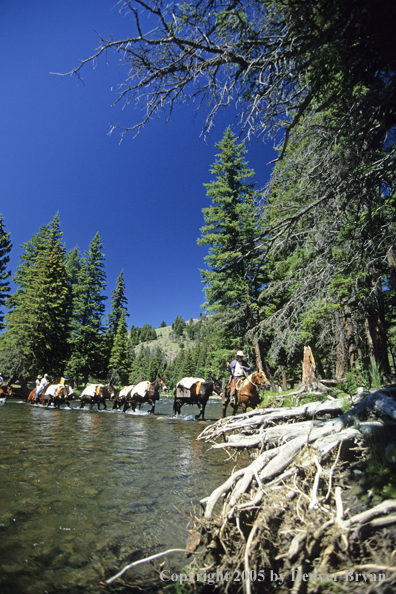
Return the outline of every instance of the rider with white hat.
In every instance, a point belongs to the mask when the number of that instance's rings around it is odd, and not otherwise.
[[[245,376],[245,372],[251,371],[247,363],[243,360],[244,354],[240,349],[236,354],[236,359],[231,362],[232,363],[227,362],[227,368],[230,373],[230,401],[232,404],[235,393],[237,381],[241,378]]]

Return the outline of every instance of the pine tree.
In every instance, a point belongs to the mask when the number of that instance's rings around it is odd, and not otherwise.
[[[126,289],[123,272],[122,270],[117,279],[115,288],[113,291],[111,301],[111,310],[107,317],[106,326],[106,336],[105,338],[106,346],[104,354],[105,363],[106,367],[109,367],[111,354],[114,344],[116,334],[118,330],[119,324],[122,316],[124,316],[124,321],[129,315],[127,306]]]
[[[66,253],[60,230],[59,216],[57,214],[50,224],[41,228],[39,232],[27,243],[14,279],[18,289],[9,299],[10,310],[6,320],[7,331],[4,339],[9,348],[20,353],[26,373],[41,371],[45,368],[48,372],[58,374],[62,372],[66,353],[67,311],[69,288],[66,270]]]
[[[183,336],[185,327],[186,325],[182,316],[177,316],[172,324],[172,329],[176,338],[181,337]]]
[[[81,262],[81,267],[78,273],[73,299],[73,317],[70,323],[71,330],[69,339],[70,357],[67,367],[68,371],[77,378],[81,374],[86,384],[89,374],[105,373],[103,358],[104,342],[104,336],[103,317],[105,309],[104,301],[107,297],[103,294],[106,284],[106,276],[104,268],[104,257],[99,235],[97,232]]]
[[[248,167],[244,157],[246,151],[244,143],[237,144],[231,130],[227,128],[222,141],[216,145],[220,152],[211,170],[216,179],[205,185],[208,195],[212,200],[212,206],[203,209],[205,224],[201,229],[201,236],[198,240],[199,245],[209,246],[209,252],[205,259],[208,265],[208,270],[200,270],[205,287],[206,301],[204,305],[207,311],[215,314],[216,320],[228,330],[224,336],[228,337],[224,348],[233,348],[236,340],[238,348],[242,348],[244,342],[248,342],[247,333],[254,330],[260,321],[258,299],[265,282],[262,266],[263,254],[258,245],[261,229],[255,199],[255,183],[250,181],[254,174],[253,170]]]
[[[131,370],[130,350],[129,347],[127,326],[125,317],[126,317],[125,311],[122,311],[119,320],[111,351],[109,363],[109,374],[111,383],[117,383],[126,384]]]
[[[183,365],[181,372],[182,376],[185,377],[192,377],[194,373],[193,362],[193,360],[191,350],[188,350],[185,355]]]
[[[108,315],[106,324],[108,333],[114,337],[119,326],[120,319],[124,314],[124,318],[129,317],[128,308],[128,301],[126,297],[126,289],[123,270],[122,269],[117,279],[115,288],[113,291],[111,299],[111,311]]]
[[[0,214],[0,331],[5,327],[3,323],[4,319],[3,309],[5,305],[7,293],[10,291],[9,280],[8,280],[11,274],[11,271],[7,270],[9,261],[9,252],[11,251],[12,245],[10,241],[10,233],[6,233],[4,229],[3,218]]]

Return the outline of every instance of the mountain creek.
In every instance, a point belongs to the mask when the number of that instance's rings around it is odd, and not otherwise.
[[[177,419],[172,410],[173,398],[163,398],[157,403],[155,416],[144,411],[130,414],[117,411],[77,410],[79,403],[74,401],[71,408],[57,410],[10,400],[0,407],[0,468],[1,472],[0,495],[0,591],[4,594],[24,594],[62,592],[75,594],[102,592],[98,582],[113,575],[126,564],[171,548],[185,548],[188,537],[188,518],[195,513],[199,514],[199,500],[208,495],[229,476],[233,465],[231,461],[225,462],[226,454],[212,449],[196,438],[205,426],[193,419],[199,408],[185,406]],[[208,401],[205,418],[213,421],[221,417],[221,401]],[[186,564],[185,554],[179,553],[170,558],[170,567],[177,572]],[[153,570],[146,563],[133,570],[142,579],[153,579]]]

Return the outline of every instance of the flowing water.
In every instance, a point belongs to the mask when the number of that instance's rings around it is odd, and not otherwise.
[[[0,593],[5,594],[19,594],[63,592],[80,594],[101,592],[99,581],[114,574],[126,564],[170,548],[185,548],[187,536],[187,517],[199,507],[199,499],[210,494],[231,472],[231,462],[224,463],[225,454],[194,440],[205,426],[193,421],[193,415],[199,410],[184,406],[182,417],[175,419],[171,407],[171,398],[157,402],[155,415],[90,410],[48,409],[10,401],[0,407]],[[217,419],[221,413],[221,402],[208,402],[206,418]],[[187,562],[182,554],[172,558],[173,568],[180,568]],[[148,566],[141,566],[141,575],[150,570]]]

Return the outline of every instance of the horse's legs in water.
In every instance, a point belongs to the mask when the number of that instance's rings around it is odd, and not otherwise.
[[[198,420],[201,416],[202,414],[202,421],[204,418],[204,413],[205,407],[203,406],[199,403],[197,403],[197,407],[198,406],[200,411],[198,415],[195,415],[195,418]]]
[[[105,411],[107,408],[107,406],[105,401],[103,401]]]

